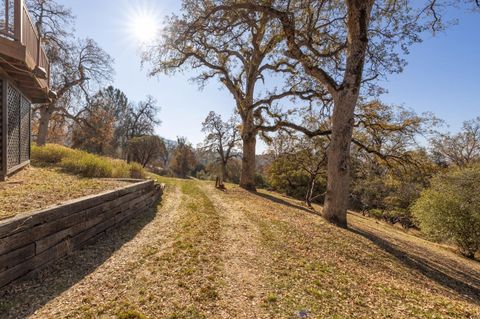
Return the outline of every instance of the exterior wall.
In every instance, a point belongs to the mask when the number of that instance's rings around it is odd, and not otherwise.
[[[2,133],[0,136],[2,152],[2,157],[0,169],[0,179],[3,179],[29,163],[30,159],[31,127],[31,102],[21,93],[19,89],[12,84],[12,82],[2,78],[1,92],[1,100],[2,110],[1,114],[2,120]]]
[[[162,187],[151,181],[142,181],[120,189],[68,202],[63,205],[17,217],[0,222],[0,288],[32,271],[62,257],[97,238],[101,234],[135,216],[143,213],[154,207],[162,194]]]

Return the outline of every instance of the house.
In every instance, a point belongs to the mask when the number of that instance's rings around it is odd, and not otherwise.
[[[30,163],[31,113],[31,103],[48,103],[54,94],[50,89],[50,65],[35,26],[31,19],[23,0],[0,0],[0,180],[5,180],[8,176]]]

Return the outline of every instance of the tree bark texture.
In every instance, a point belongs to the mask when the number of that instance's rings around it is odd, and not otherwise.
[[[244,131],[242,133],[243,148],[242,165],[242,169],[240,181],[240,186],[245,189],[251,191],[256,191],[255,182],[255,170],[256,166],[255,162],[256,142],[256,132],[248,127],[244,127]]]
[[[52,111],[53,107],[50,105],[45,105],[40,108],[40,115],[38,133],[36,144],[39,146],[43,146],[46,144],[48,136],[49,125],[50,119],[52,115]]]
[[[332,131],[331,140],[328,151],[327,176],[327,190],[324,204],[323,215],[330,222],[341,227],[347,227],[347,212],[349,201],[350,169],[349,156],[350,158],[350,147],[353,131],[353,117],[358,95],[340,100],[334,109],[332,119]]]
[[[343,82],[334,96],[334,105],[332,119],[332,132],[328,152],[327,177],[327,191],[325,199],[323,214],[328,221],[341,227],[347,227],[347,211],[349,203],[349,195],[350,177],[349,173],[350,147],[353,132],[354,120],[354,111],[358,101],[363,75],[363,71],[368,44],[368,29],[370,16],[374,0],[347,0],[347,11],[348,45],[345,71]]]

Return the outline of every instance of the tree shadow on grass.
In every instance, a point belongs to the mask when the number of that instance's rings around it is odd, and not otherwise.
[[[264,193],[258,192],[253,192],[252,190],[251,194],[258,196],[273,202],[290,207],[291,208],[298,209],[308,213],[320,216],[322,215],[318,212],[312,209],[310,209],[306,207],[292,203],[286,200]]]
[[[48,265],[5,287],[0,290],[0,318],[26,318],[34,314],[37,310],[96,270],[100,266],[116,251],[136,236],[156,215],[156,209],[149,210],[129,220],[114,228],[108,230],[100,235],[89,244],[65,257],[55,261]]]
[[[446,288],[452,290],[468,299],[474,303],[480,306],[480,277],[466,272],[447,264],[448,260],[434,260],[434,258],[426,258],[410,252],[369,231],[357,228],[348,228],[354,233],[362,236],[369,240],[380,248],[393,256],[404,265],[416,271]],[[429,253],[425,251],[425,257]]]
[[[348,228],[352,232],[366,238],[374,244],[394,257],[404,265],[411,269],[436,282],[442,286],[463,296],[475,304],[480,305],[480,274],[476,274],[473,269],[463,269],[450,260],[440,257],[429,256],[429,252],[425,251],[415,254],[412,249],[405,249],[409,246],[403,247],[395,244],[391,241],[365,229],[361,229],[357,226]],[[282,205],[320,216],[320,213],[271,195],[265,193],[255,192],[251,192],[252,194]],[[418,250],[422,247],[414,247]]]

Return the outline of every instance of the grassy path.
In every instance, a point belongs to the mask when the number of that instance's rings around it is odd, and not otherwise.
[[[232,185],[227,192],[216,191],[211,183],[165,179],[167,190],[162,204],[157,210],[113,231],[96,243],[48,267],[31,278],[0,291],[0,318],[118,318],[122,319],[155,318],[177,319],[212,318],[480,318],[480,263],[463,259],[443,248],[383,224],[357,216],[350,216],[352,230],[341,230],[325,223],[321,217],[308,211],[296,201],[268,192],[250,193]]]
[[[210,201],[194,182],[172,181],[168,185],[162,206],[148,221],[134,220],[132,224],[117,229],[96,244],[88,247],[39,273],[34,278],[13,286],[0,297],[1,302],[0,317],[13,318],[29,317],[36,318],[209,318],[218,296],[216,289],[221,264],[218,260],[219,219]],[[131,231],[135,227],[138,232],[122,240],[128,227]],[[92,267],[86,267],[85,262],[93,263]],[[50,276],[55,271],[59,272],[57,276]],[[79,270],[75,264],[81,264]],[[109,251],[111,255],[102,252]],[[103,256],[99,262],[98,256]]]
[[[125,312],[132,311],[129,299],[142,300],[144,293],[141,281],[149,276],[150,270],[144,261],[152,257],[154,253],[172,245],[173,237],[176,232],[176,224],[181,215],[180,204],[180,192],[177,186],[172,185],[168,187],[168,194],[164,199],[161,215],[151,220],[152,216],[145,221],[133,220],[136,232],[143,227],[138,233],[132,234],[123,240],[126,229],[129,225],[122,227],[101,239],[94,245],[86,247],[78,253],[59,262],[39,273],[32,280],[28,280],[14,287],[20,294],[15,290],[7,292],[7,297],[12,300],[5,304],[5,308],[12,306],[9,317],[13,318],[31,315],[32,318],[54,318],[69,317],[92,318],[106,313]],[[38,310],[34,310],[44,302],[44,296],[56,296]],[[70,284],[74,284],[69,289],[62,291],[61,287],[65,287]],[[58,276],[52,277],[48,273],[58,271]],[[91,268],[86,264],[91,263]],[[59,287],[56,292],[54,287]]]
[[[203,184],[203,189],[215,204],[215,208],[219,213],[222,219],[222,232],[221,241],[223,249],[221,257],[224,269],[223,280],[224,284],[221,289],[219,313],[221,318],[269,318],[268,314],[262,306],[265,290],[264,284],[266,273],[271,266],[268,252],[262,249],[260,229],[245,216],[238,202],[230,202],[208,184]]]

